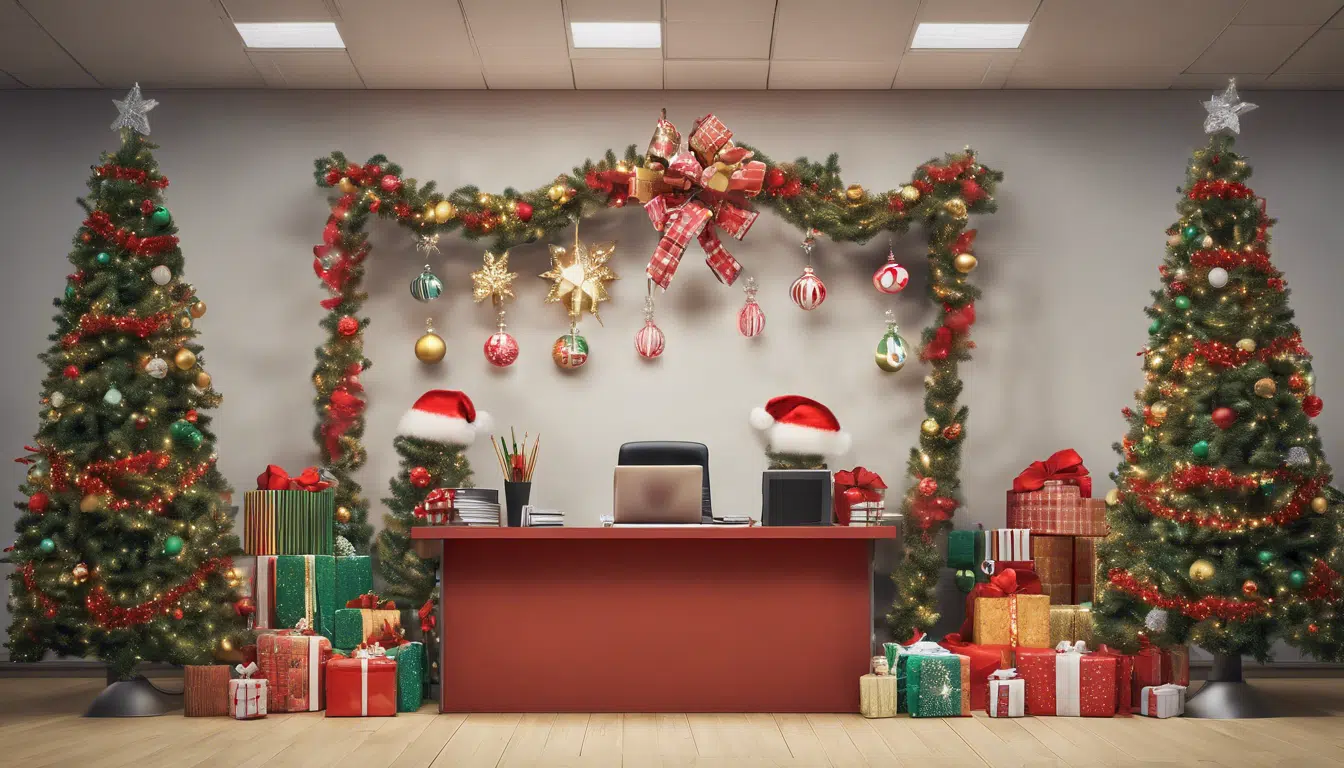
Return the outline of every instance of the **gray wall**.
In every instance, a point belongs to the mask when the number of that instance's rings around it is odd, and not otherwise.
[[[964,465],[967,504],[957,524],[1002,524],[1004,491],[1017,470],[1061,447],[1076,447],[1107,491],[1124,407],[1142,378],[1135,352],[1145,344],[1147,303],[1190,150],[1202,141],[1203,92],[724,93],[154,92],[162,105],[150,114],[191,278],[211,310],[200,324],[205,362],[225,400],[216,421],[222,470],[241,491],[268,462],[296,469],[313,462],[310,372],[324,296],[309,266],[327,209],[310,176],[313,158],[337,147],[359,160],[383,151],[417,178],[498,189],[540,186],[589,155],[646,141],[661,105],[683,129],[712,109],[745,140],[782,159],[839,152],[847,179],[877,190],[895,187],[928,157],[972,144],[985,162],[1006,172],[998,215],[979,218],[977,358],[965,367],[970,418]],[[572,525],[593,525],[610,506],[611,465],[622,441],[655,438],[702,440],[712,448],[715,509],[728,513],[757,513],[763,453],[746,421],[748,411],[774,394],[797,392],[828,402],[854,437],[854,450],[838,465],[866,464],[900,488],[904,458],[920,422],[921,367],[884,375],[871,362],[888,306],[912,340],[933,312],[923,295],[923,233],[914,232],[894,245],[913,282],[898,298],[878,296],[868,278],[885,257],[886,243],[820,246],[814,264],[830,289],[825,306],[809,315],[792,306],[786,292],[803,265],[798,235],[768,213],[733,251],[759,281],[768,331],[753,343],[734,329],[742,291],[720,287],[692,251],[656,313],[669,342],[660,362],[643,362],[632,349],[644,295],[643,267],[657,239],[641,211],[602,214],[583,225],[584,240],[619,239],[613,301],[602,308],[606,326],[583,322],[594,356],[577,375],[564,375],[549,360],[549,345],[567,326],[562,309],[544,304],[545,246],[518,248],[510,261],[520,276],[508,320],[524,351],[512,369],[494,371],[480,353],[495,314],[469,300],[469,279],[483,248],[449,240],[434,265],[449,291],[430,307],[451,350],[444,364],[425,368],[411,354],[427,312],[406,291],[421,262],[406,231],[382,224],[374,232],[369,288],[369,462],[359,479],[377,500],[398,463],[390,445],[396,420],[420,392],[432,387],[462,388],[500,424],[545,434],[534,490],[536,503],[564,508]],[[61,292],[88,168],[116,139],[107,129],[115,114],[107,92],[0,92],[0,249],[5,267],[0,302],[7,365],[0,373],[0,440],[16,457],[34,432],[52,297]],[[1330,454],[1344,462],[1344,360],[1335,341],[1344,271],[1344,237],[1337,216],[1344,95],[1322,93],[1256,93],[1241,145],[1258,171],[1252,182],[1279,220],[1272,251],[1287,276],[1327,409],[1317,421]],[[497,485],[500,477],[488,445],[469,451],[480,485]],[[3,507],[0,528],[11,530],[13,509]],[[15,464],[5,483],[17,487],[22,469]]]

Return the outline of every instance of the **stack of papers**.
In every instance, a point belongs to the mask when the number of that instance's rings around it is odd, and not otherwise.
[[[562,510],[542,509],[529,505],[525,505],[522,511],[522,526],[527,527],[564,527],[564,514]]]
[[[850,527],[866,527],[886,525],[899,525],[903,519],[899,509],[887,510],[884,506],[865,504],[855,504],[851,510]]]
[[[755,525],[756,521],[749,516],[715,516],[713,519],[713,525],[742,526],[748,526]]]
[[[500,523],[500,514],[499,491],[495,489],[456,488],[454,505],[462,522],[469,526],[499,527]]]

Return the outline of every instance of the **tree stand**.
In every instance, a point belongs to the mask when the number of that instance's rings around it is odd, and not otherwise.
[[[1185,717],[1209,719],[1240,719],[1270,717],[1272,713],[1261,693],[1243,680],[1242,671],[1242,660],[1241,655],[1215,654],[1212,667],[1204,684],[1186,703]]]
[[[123,680],[109,668],[107,675],[108,685],[95,699],[85,713],[85,717],[135,717],[158,716],[181,707],[180,694],[175,694],[156,688],[146,677],[139,675]]]

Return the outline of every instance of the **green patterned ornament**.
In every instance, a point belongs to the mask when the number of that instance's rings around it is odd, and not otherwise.
[[[589,353],[589,346],[586,338],[578,333],[577,328],[572,327],[570,333],[563,335],[557,339],[553,346],[552,354],[554,363],[562,369],[577,369],[586,363]]]
[[[439,297],[443,291],[443,283],[431,270],[430,265],[425,265],[424,270],[420,275],[411,281],[410,286],[411,295],[418,301],[427,303]]]
[[[907,359],[907,349],[905,341],[899,334],[895,319],[894,311],[887,310],[885,314],[887,325],[887,330],[877,346],[875,353],[875,361],[880,370],[886,372],[896,372],[902,369]]]

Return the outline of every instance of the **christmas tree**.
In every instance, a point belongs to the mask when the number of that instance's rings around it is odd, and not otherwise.
[[[1094,610],[1098,640],[1131,651],[1146,640],[1158,646],[1192,643],[1222,656],[1267,658],[1272,642],[1280,637],[1324,660],[1340,656],[1340,636],[1333,603],[1339,599],[1340,542],[1338,497],[1328,486],[1331,476],[1312,417],[1321,412],[1309,355],[1293,322],[1283,275],[1270,262],[1266,205],[1246,184],[1252,168],[1233,150],[1239,115],[1255,107],[1239,100],[1233,84],[1207,104],[1209,144],[1194,153],[1178,207],[1180,219],[1169,229],[1161,289],[1152,293],[1145,385],[1136,394],[1138,407],[1124,410],[1130,429],[1117,447],[1123,458],[1114,478],[1118,487],[1108,498],[1112,533],[1100,548],[1102,591]]]
[[[154,159],[146,114],[157,102],[142,99],[138,85],[118,103],[121,147],[95,165],[82,206],[86,214],[68,258],[75,267],[56,306],[59,310],[50,348],[40,358],[48,366],[42,387],[40,424],[29,454],[12,560],[10,650],[13,661],[37,661],[46,653],[100,658],[123,680],[141,660],[198,665],[242,642],[243,624],[238,612],[247,608],[231,558],[241,552],[225,496],[230,490],[218,469],[208,413],[221,400],[202,364],[194,323],[207,308],[183,277],[184,261],[171,214],[162,201],[167,182]]]
[[[400,468],[389,484],[391,496],[383,500],[390,510],[384,517],[384,527],[376,539],[377,562],[386,584],[385,595],[395,600],[400,607],[418,607],[430,598],[435,582],[436,561],[419,558],[411,545],[411,529],[417,525],[447,524],[452,500],[446,489],[472,487],[472,473],[464,449],[489,428],[489,414],[476,411],[470,399],[459,391],[433,390],[422,395],[401,420],[393,444],[400,458]]]

